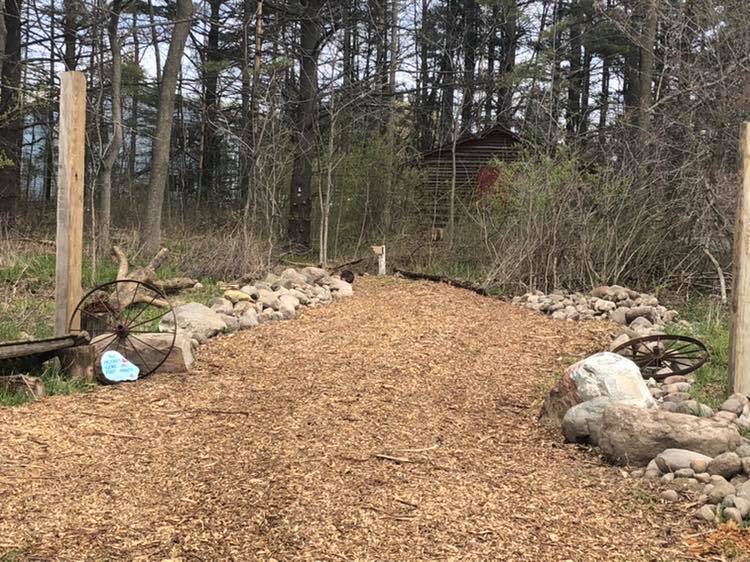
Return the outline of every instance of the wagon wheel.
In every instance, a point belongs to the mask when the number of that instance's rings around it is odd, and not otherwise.
[[[698,340],[687,336],[654,335],[633,339],[617,347],[613,351],[634,361],[640,369],[644,378],[652,377],[656,380],[660,380],[672,375],[684,375],[694,371],[708,361],[709,354],[704,344]],[[663,368],[668,368],[671,372],[658,374]]]
[[[138,281],[118,280],[101,285],[88,292],[78,304],[70,320],[69,332],[74,333],[85,330],[91,336],[91,343],[95,346],[97,357],[101,357],[106,351],[116,351],[139,368],[138,378],[144,377],[152,373],[164,363],[173,349],[176,336],[176,320],[174,311],[163,292],[155,286]],[[80,315],[80,330],[73,329],[74,321]],[[157,345],[152,334],[161,334]],[[163,324],[160,331],[161,319],[168,319],[172,321]],[[97,361],[96,369],[101,378],[101,367]]]

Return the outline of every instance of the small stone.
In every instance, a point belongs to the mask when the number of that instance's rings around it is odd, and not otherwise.
[[[735,493],[735,488],[730,483],[726,482],[718,482],[712,485],[710,484],[705,487],[712,486],[714,487],[707,493],[708,497],[708,503],[717,504],[723,500],[728,495]]]
[[[734,507],[738,509],[743,519],[750,515],[750,500],[743,497],[735,496],[733,501]]]
[[[742,474],[738,474],[731,478],[730,483],[736,487],[736,488],[748,481],[748,477],[746,475]]]
[[[742,516],[739,509],[732,507],[728,507],[723,510],[722,515],[725,521],[733,521],[738,524],[742,524]]]
[[[741,462],[742,472],[746,475],[750,476],[750,457],[743,457],[742,459],[741,457]]]
[[[689,468],[681,468],[683,469],[676,470],[674,473],[676,478],[690,478],[694,477],[695,474],[693,470]]]
[[[252,300],[250,296],[246,293],[239,290],[233,290],[231,289],[224,292],[224,298],[232,302],[233,304],[242,301],[248,301]]]
[[[709,522],[713,522],[715,519],[715,508],[710,505],[703,505],[696,513],[696,518]]]
[[[662,480],[663,481],[668,483],[669,482],[673,481],[675,477],[675,474],[673,473],[665,473],[667,474],[663,474],[661,478]]]
[[[220,298],[215,298],[210,301],[210,308],[218,314],[233,315],[233,306],[232,302],[227,299],[219,297]]]
[[[682,469],[691,469],[694,462],[704,461],[707,464],[712,458],[700,453],[684,449],[679,449],[674,448],[667,449],[655,457],[654,462],[659,469],[664,473],[671,472],[676,472]],[[691,470],[692,474],[696,471]]]
[[[718,420],[722,421],[726,423],[730,423],[737,424],[737,415],[731,412],[727,411],[717,411],[713,417]]]
[[[667,385],[671,384],[682,383],[687,383],[688,381],[686,376],[680,375],[671,375],[663,380],[663,384]]]
[[[706,484],[710,482],[710,475],[705,472],[701,472],[703,473],[698,473],[694,474],[694,478],[698,481],[702,483]]]
[[[653,325],[651,321],[644,317],[638,317],[631,322],[629,326],[630,328],[638,333],[646,332],[651,329]]]
[[[727,479],[728,479],[739,473],[742,468],[741,462],[739,456],[733,452],[729,452],[716,456],[708,465],[707,472],[712,475],[720,475]]]
[[[734,507],[734,499],[737,497],[733,494],[727,496],[721,501],[720,505],[723,507]]]
[[[669,489],[664,491],[660,493],[661,498],[667,501],[671,502],[675,502],[679,500],[679,496],[677,492],[674,490]]]
[[[645,472],[645,469],[636,469],[630,472],[630,476],[633,478],[642,478]]]
[[[741,458],[750,457],[750,444],[744,443],[743,442],[736,450],[735,448],[735,453]]]
[[[679,403],[675,402],[664,402],[658,407],[662,410],[669,412],[676,413],[677,409],[678,409]]]
[[[690,461],[690,467],[696,474],[701,473],[707,473],[708,463],[712,460],[710,457],[704,456],[706,458],[695,458]]]
[[[676,393],[668,394],[662,399],[666,402],[682,402],[688,400],[691,398],[689,394],[684,392],[678,392]]]
[[[739,416],[742,412],[744,407],[750,402],[746,396],[742,394],[737,393],[730,396],[719,408],[719,410],[724,411],[731,412]]]

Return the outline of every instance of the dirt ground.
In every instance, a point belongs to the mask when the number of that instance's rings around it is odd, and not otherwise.
[[[386,279],[357,279],[354,298],[305,312],[295,321],[275,323],[213,340],[199,351],[198,369],[188,376],[158,375],[134,384],[102,388],[90,394],[47,399],[32,405],[0,410],[0,548],[8,559],[81,560],[592,560],[677,560],[689,558],[683,538],[696,538],[685,507],[666,506],[590,453],[564,443],[558,434],[536,424],[542,393],[571,358],[602,348],[604,327],[597,323],[562,323],[510,305],[447,286]]]

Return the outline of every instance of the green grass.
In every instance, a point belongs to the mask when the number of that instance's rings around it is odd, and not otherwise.
[[[689,323],[689,327],[679,323],[668,326],[667,331],[672,334],[680,334],[694,337],[702,341],[706,346],[710,355],[709,362],[693,373],[695,377],[695,382],[690,391],[693,398],[714,408],[720,405],[730,392],[728,381],[728,372],[730,349],[730,314],[728,305],[723,305],[715,300],[706,298],[693,301],[680,309],[681,318]]]
[[[95,387],[95,384],[69,378],[56,367],[48,367],[41,373],[41,378],[44,384],[47,396],[55,396],[76,394],[89,391]],[[31,400],[25,392],[8,392],[0,390],[0,406],[15,406],[27,403]]]

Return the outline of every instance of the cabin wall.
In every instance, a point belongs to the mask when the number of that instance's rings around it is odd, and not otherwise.
[[[456,145],[455,155],[456,185],[456,197],[466,204],[471,203],[477,196],[478,179],[480,170],[494,160],[511,161],[519,159],[519,146],[515,139],[507,135],[494,135],[481,139],[474,139]],[[448,146],[428,154],[423,161],[423,167],[426,173],[425,183],[422,192],[423,212],[433,228],[444,228],[449,222],[451,185],[453,174],[453,166],[452,147]]]

